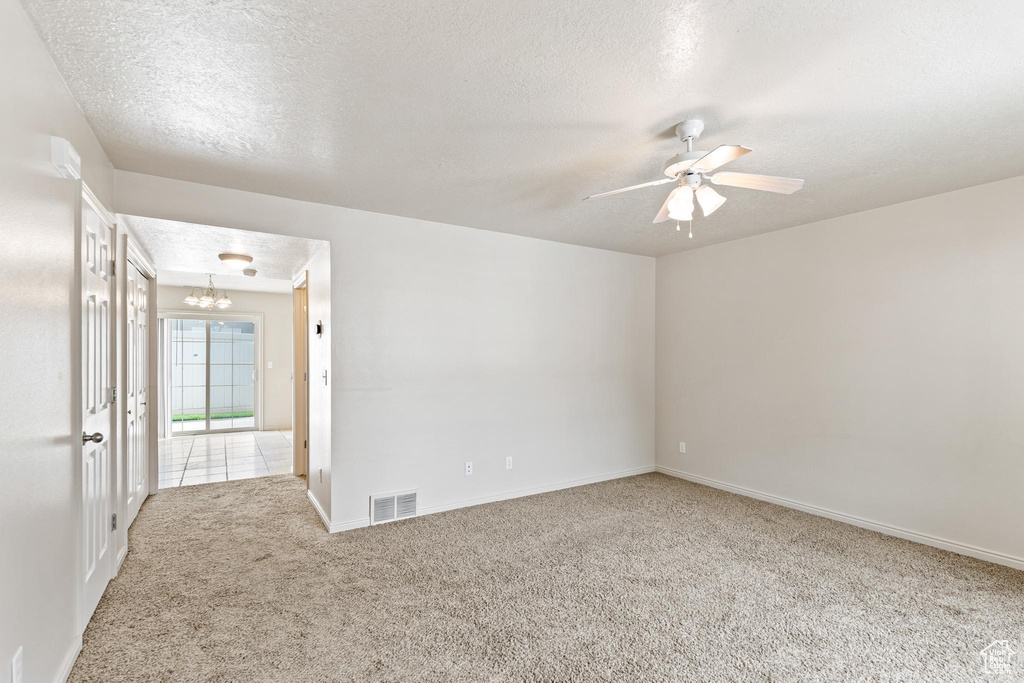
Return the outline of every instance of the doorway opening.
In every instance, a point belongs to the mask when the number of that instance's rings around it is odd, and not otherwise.
[[[304,475],[307,449],[312,447],[306,428],[305,396],[309,369],[305,354],[296,354],[295,339],[305,339],[305,310],[296,312],[295,283],[307,280],[310,262],[327,247],[324,241],[132,216],[124,217],[152,255],[156,269],[157,344],[158,462],[154,477],[160,489],[272,475]],[[302,419],[300,442],[294,438],[295,420]],[[244,272],[231,266],[244,261]]]

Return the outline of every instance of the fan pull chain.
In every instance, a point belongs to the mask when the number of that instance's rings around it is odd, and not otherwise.
[[[677,231],[681,231],[681,229],[679,221],[677,221]]]
[[[692,227],[692,218],[689,222],[689,238],[691,239],[693,238]]]

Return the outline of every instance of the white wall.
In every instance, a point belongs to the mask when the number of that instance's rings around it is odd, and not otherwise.
[[[657,463],[664,467],[1013,558],[1024,558],[1024,286],[1024,177],[1012,179],[661,258],[657,261]],[[687,455],[679,454],[679,441],[687,442]]]
[[[336,529],[366,523],[370,493],[419,487],[421,509],[435,509],[654,468],[654,259],[123,172],[118,172],[120,213],[323,239],[330,243],[330,341],[330,360],[331,470],[323,473],[331,494],[326,513]],[[475,462],[474,476],[464,477],[463,462]],[[310,401],[321,374],[312,369]],[[310,322],[315,324],[314,291],[310,290]],[[514,470],[504,470],[505,455],[514,456]]]
[[[325,523],[330,524],[332,467],[332,448],[333,426],[332,395],[338,382],[332,362],[332,322],[331,251],[329,244],[320,250],[307,266],[308,358],[309,372],[308,399],[308,488],[321,515],[326,517]],[[315,332],[317,323],[322,323],[322,334],[318,337]],[[328,371],[328,382],[324,382],[321,376]]]
[[[489,232],[404,220],[369,230],[349,230],[341,248],[334,251],[341,267],[333,294],[343,304],[336,328],[343,385],[334,429],[342,447],[336,451],[332,522],[350,526],[368,522],[368,494],[419,488],[421,509],[432,509],[568,483],[635,472],[653,465],[654,367],[654,259]],[[474,462],[473,476],[464,475],[465,461]],[[514,469],[506,470],[505,456],[513,456]]]
[[[10,681],[10,661],[19,645],[24,647],[24,680],[28,683],[54,681],[76,645],[74,527],[76,523],[74,465],[81,445],[73,431],[72,395],[75,367],[72,357],[72,325],[79,308],[72,298],[75,268],[74,237],[76,182],[60,178],[50,160],[50,134],[69,139],[82,156],[84,179],[107,207],[113,208],[114,178],[111,166],[18,2],[0,0],[0,169],[0,229],[6,253],[0,275],[0,368],[4,388],[0,393],[0,428],[4,437],[0,486],[0,681]]]
[[[285,294],[231,290],[229,293],[233,303],[230,314],[263,313],[262,341],[261,394],[264,430],[289,429],[291,425],[292,307],[292,294]],[[176,286],[159,286],[158,291],[158,306],[160,310],[194,310],[181,302],[188,293],[185,288]],[[199,274],[196,281],[201,285],[205,276]],[[273,368],[266,367],[269,360],[273,363]]]

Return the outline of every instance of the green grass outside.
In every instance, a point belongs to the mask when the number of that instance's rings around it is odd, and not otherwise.
[[[254,417],[254,411],[243,411],[223,413],[214,413],[210,415],[210,419],[222,419],[248,417]],[[205,415],[172,415],[172,422],[198,421],[207,419]]]

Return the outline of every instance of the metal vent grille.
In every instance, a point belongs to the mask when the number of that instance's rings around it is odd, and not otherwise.
[[[400,519],[416,515],[417,497],[417,492],[403,493],[396,496],[396,517]]]
[[[383,497],[372,498],[372,515],[371,524],[381,523],[382,522],[391,521],[395,519],[395,496],[385,496]]]
[[[371,525],[417,516],[417,502],[418,494],[416,490],[370,496],[370,521]]]

